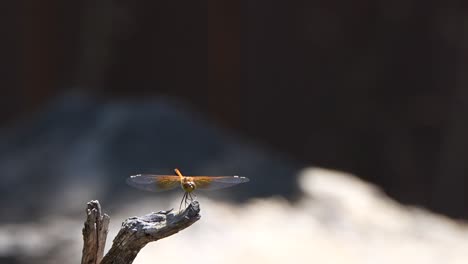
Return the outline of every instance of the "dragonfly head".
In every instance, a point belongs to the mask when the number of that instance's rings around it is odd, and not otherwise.
[[[184,191],[189,193],[196,189],[196,185],[194,181],[189,177],[185,177],[182,179],[181,186]]]

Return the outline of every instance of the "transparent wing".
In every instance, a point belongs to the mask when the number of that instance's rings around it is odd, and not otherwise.
[[[126,180],[127,184],[138,189],[155,192],[165,191],[168,190],[173,189],[180,185],[180,177],[172,175],[163,175],[141,174],[131,176]]]
[[[197,191],[198,190],[213,190],[226,188],[239,184],[244,183],[249,181],[249,179],[245,177],[235,176],[215,176],[211,177],[207,176],[192,176],[194,182],[195,182]]]

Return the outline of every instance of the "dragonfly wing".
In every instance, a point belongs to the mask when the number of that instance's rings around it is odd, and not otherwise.
[[[163,191],[173,189],[180,185],[180,177],[171,175],[163,175],[141,174],[131,176],[126,180],[127,184],[138,189],[155,192]]]
[[[248,182],[250,180],[249,179],[245,177],[235,176],[219,176],[215,177],[203,176],[194,176],[192,177],[196,185],[196,188],[202,190],[213,190],[226,188],[242,183]]]

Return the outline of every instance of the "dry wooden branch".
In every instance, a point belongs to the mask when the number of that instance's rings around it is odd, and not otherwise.
[[[99,202],[96,200],[87,203],[87,208],[86,210],[87,216],[82,233],[83,233],[84,244],[83,248],[82,259],[82,264],[99,264],[103,257],[105,244],[108,231],[108,227],[110,219],[108,215],[102,214],[101,209]]]
[[[140,217],[131,217],[124,221],[118,234],[114,240],[111,248],[103,259],[99,258],[99,250],[104,249],[105,237],[102,237],[101,233],[93,231],[92,224],[88,219],[99,219],[93,215],[100,215],[100,207],[98,201],[91,201],[88,205],[89,208],[91,203],[99,209],[93,214],[93,209],[87,209],[88,215],[83,232],[85,243],[84,241],[83,257],[82,264],[125,264],[132,263],[139,252],[146,244],[166,237],[174,234],[188,227],[200,219],[199,211],[200,210],[198,201],[193,201],[185,210],[176,214],[169,211],[161,211],[157,213],[153,213]],[[91,242],[95,237],[97,241],[104,241],[101,248],[99,243]],[[95,236],[89,236],[92,238],[87,238],[89,233],[95,233]],[[108,219],[107,221],[105,234],[107,234]],[[93,245],[97,245],[97,249],[93,249]],[[98,229],[95,224],[94,230]],[[92,255],[89,257],[84,257],[88,255]],[[105,214],[104,217],[109,217]]]

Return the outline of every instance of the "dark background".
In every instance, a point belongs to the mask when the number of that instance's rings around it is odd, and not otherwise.
[[[286,156],[303,166],[313,165],[349,171],[382,187],[389,195],[407,204],[416,204],[453,217],[468,218],[466,190],[468,183],[465,179],[468,161],[468,95],[466,71],[468,64],[467,8],[462,1],[230,1],[64,1],[45,1],[5,1],[0,4],[0,45],[1,71],[0,121],[3,131],[16,127],[19,121],[32,119],[60,95],[70,91],[79,91],[96,97],[99,104],[122,100],[139,100],[169,96],[200,112],[218,126],[244,139]],[[3,161],[13,150],[3,151]],[[80,114],[73,119],[91,118]]]

